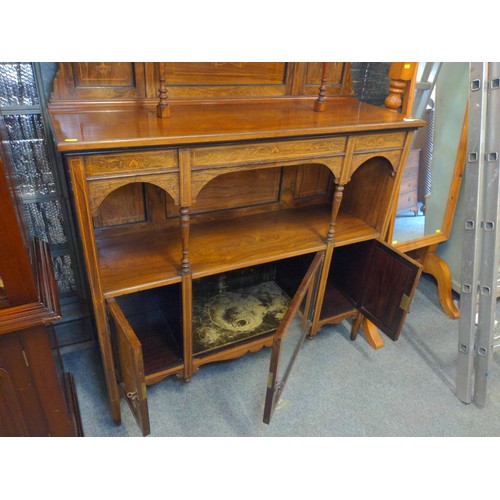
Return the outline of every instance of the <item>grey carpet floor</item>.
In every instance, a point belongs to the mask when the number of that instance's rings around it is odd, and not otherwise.
[[[462,403],[455,394],[458,322],[448,318],[439,306],[435,282],[431,277],[422,275],[400,339],[395,343],[384,336],[384,348],[374,351],[360,334],[355,342],[349,340],[349,325],[344,324],[323,328],[314,340],[305,342],[270,425],[262,423],[263,408],[270,353],[268,348],[232,361],[203,366],[189,384],[172,377],[147,388],[152,437],[184,436],[238,436],[288,436],[295,437],[374,436],[429,437],[448,436],[500,436],[500,358],[496,353],[490,384],[490,397],[486,408]],[[85,436],[142,436],[125,402],[121,403],[122,425],[114,425],[109,413],[98,349],[93,347],[65,353],[63,359],[66,370],[72,373],[75,379]]]

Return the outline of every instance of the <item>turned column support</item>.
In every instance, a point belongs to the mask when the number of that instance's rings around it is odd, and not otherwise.
[[[157,116],[161,118],[165,118],[170,116],[170,107],[168,101],[168,94],[166,85],[165,70],[163,61],[157,64],[158,69],[159,79],[159,84],[158,95],[159,101],[157,107]]]
[[[189,256],[189,240],[190,220],[189,207],[180,207],[180,225],[181,233],[182,255],[180,274],[183,275],[192,273],[191,272]]]
[[[344,185],[337,184],[335,187],[333,198],[331,217],[328,231],[326,239],[327,243],[334,243],[335,233],[335,226],[343,195]]]

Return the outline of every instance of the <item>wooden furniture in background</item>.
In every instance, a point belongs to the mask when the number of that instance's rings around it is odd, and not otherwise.
[[[144,434],[150,433],[146,387],[174,374],[188,381],[203,364],[235,358],[273,344],[265,418],[268,422],[283,386],[273,370],[279,365],[281,344],[294,311],[310,311],[310,323],[304,331],[313,339],[322,326],[355,316],[354,328],[367,318],[391,338],[397,340],[422,267],[384,243],[413,132],[424,122],[405,121],[403,115],[361,103],[352,97],[348,63],[327,63],[325,69],[328,106],[320,113],[313,111],[323,65],[312,63],[61,63],[50,107],[54,135],[71,176],[75,206],[90,285],[112,416],[120,422],[120,398],[123,393]],[[158,118],[155,92],[158,66],[164,69],[169,96],[170,117]]]
[[[39,241],[29,244],[23,230],[22,221],[16,207],[12,184],[0,156],[0,226],[2,230],[2,240],[0,247],[0,436],[74,436],[83,434],[71,376],[67,373],[63,373],[57,350],[52,344],[47,325],[60,318],[56,285],[52,270],[52,264],[47,245]]]
[[[413,211],[415,216],[418,214],[419,209],[417,201],[418,197],[419,169],[421,149],[412,149],[409,154],[404,169],[401,181],[397,207],[397,212]]]

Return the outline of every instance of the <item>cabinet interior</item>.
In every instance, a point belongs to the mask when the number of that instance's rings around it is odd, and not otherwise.
[[[293,296],[296,292],[304,275],[312,261],[313,253],[227,272],[193,281],[193,355],[202,355],[250,339],[272,335],[283,318]]]
[[[183,361],[183,341],[181,323],[181,306],[180,287],[177,283],[173,285],[156,288],[117,297],[116,300],[141,345],[144,364],[145,377],[181,365]]]

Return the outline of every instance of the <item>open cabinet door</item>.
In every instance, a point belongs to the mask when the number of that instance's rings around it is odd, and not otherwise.
[[[121,387],[126,397],[127,402],[132,411],[138,425],[144,436],[150,434],[150,428],[145,379],[144,365],[141,344],[115,299],[107,299],[108,309],[114,325],[114,329],[116,340],[116,351],[118,359],[120,376],[119,378]]]
[[[308,333],[312,322],[319,278],[325,253],[321,251],[316,254],[288,308],[277,330],[273,340],[263,420],[265,424],[269,424],[275,408],[282,393],[289,375],[305,337]]]
[[[371,240],[349,246],[336,248],[333,253],[332,264],[330,272],[331,282],[352,302],[353,306],[369,319],[384,333],[394,341],[398,339],[423,267],[417,262],[390,246],[379,240]]]

